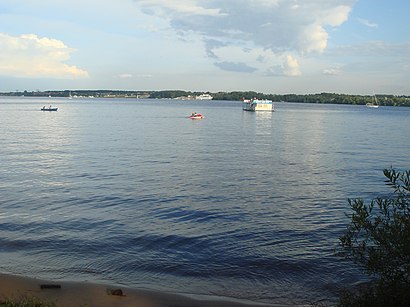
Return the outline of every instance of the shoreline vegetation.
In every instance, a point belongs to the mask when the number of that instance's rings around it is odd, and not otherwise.
[[[126,307],[130,306],[137,307],[172,306],[188,306],[205,307],[222,306],[233,307],[266,306],[266,304],[230,298],[172,293],[163,292],[145,289],[133,289],[122,286],[114,286],[84,282],[52,281],[0,273],[0,307],[5,306],[24,306],[28,307],[32,306],[41,307],[49,306],[68,307],[82,306],[117,307]]]
[[[212,96],[214,100],[219,100],[240,101],[244,98],[250,99],[256,97],[260,99],[268,99],[274,101],[301,103],[345,104],[358,105],[364,105],[374,102],[375,98],[380,106],[403,106],[410,107],[410,96],[402,95],[390,95],[386,94],[366,95],[339,94],[333,93],[307,94],[267,94],[250,91],[216,92],[217,93],[207,92],[194,92],[178,90],[150,91],[136,91],[114,90],[60,90],[38,91],[17,91],[11,92],[0,92],[0,96],[23,97],[53,97],[82,98],[113,98],[168,99],[193,100],[200,95],[204,94],[208,94]]]

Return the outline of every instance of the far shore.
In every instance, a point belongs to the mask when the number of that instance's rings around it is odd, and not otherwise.
[[[102,307],[106,306],[121,307],[151,307],[174,306],[185,307],[183,306],[196,307],[225,306],[230,307],[239,306],[268,306],[268,304],[262,304],[254,302],[221,297],[169,293],[150,290],[134,289],[127,288],[120,286],[110,286],[83,282],[49,281],[40,279],[4,274],[0,274],[0,302],[9,299],[18,301],[20,299],[26,297],[34,297],[45,301],[54,303],[59,307],[66,307],[85,306],[90,307],[97,306]]]

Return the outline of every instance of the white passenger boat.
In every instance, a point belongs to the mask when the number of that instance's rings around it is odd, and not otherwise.
[[[243,110],[248,111],[268,111],[272,112],[275,111],[274,108],[272,100],[264,99],[259,99],[253,98],[255,99],[244,99],[243,102]]]

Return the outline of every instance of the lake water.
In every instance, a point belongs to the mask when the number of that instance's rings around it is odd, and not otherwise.
[[[333,255],[339,238],[349,220],[345,214],[349,213],[348,198],[362,197],[367,199],[390,192],[385,185],[382,170],[391,166],[400,169],[410,169],[410,108],[381,107],[376,109],[357,106],[277,103],[275,113],[254,113],[242,111],[240,102],[102,99],[0,98],[0,272],[57,280],[87,281],[174,292],[223,296],[275,304],[304,304],[314,302],[332,303],[343,286],[350,286],[365,279],[352,264]],[[186,117],[193,111],[203,113],[206,119],[194,121]],[[51,104],[59,108],[57,112],[41,112],[40,107]]]

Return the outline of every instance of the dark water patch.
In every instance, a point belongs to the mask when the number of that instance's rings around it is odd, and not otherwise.
[[[177,208],[169,208],[159,209],[154,212],[154,215],[159,218],[167,220],[171,219],[177,222],[187,222],[189,221],[193,223],[205,223],[210,222],[216,220],[230,220],[235,219],[233,215],[222,212],[218,212],[208,211],[196,209],[197,210],[175,207]]]

